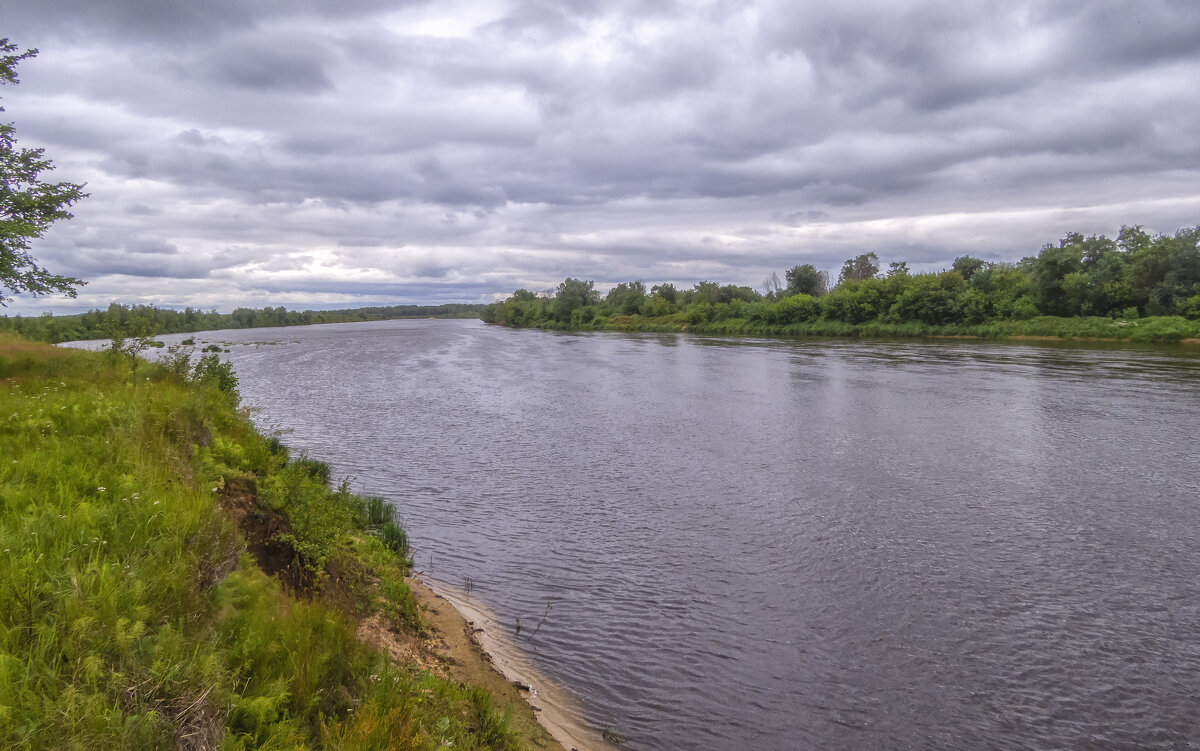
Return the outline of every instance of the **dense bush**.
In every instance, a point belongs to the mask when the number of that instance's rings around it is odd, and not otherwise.
[[[568,278],[554,295],[539,296],[521,289],[507,300],[487,305],[482,320],[503,325],[590,330],[609,328],[628,331],[681,330],[721,333],[775,333],[801,335],[854,335],[925,336],[938,333],[992,336],[1048,335],[1169,341],[1200,336],[1200,327],[1188,322],[1200,320],[1200,228],[1183,229],[1173,235],[1150,236],[1138,227],[1123,227],[1117,239],[1073,233],[1016,263],[993,263],[969,256],[956,258],[950,271],[912,275],[905,262],[892,262],[887,274],[879,274],[879,257],[867,252],[845,262],[837,285],[827,292],[827,275],[806,263],[787,270],[788,287],[767,281],[763,295],[747,287],[702,281],[682,292],[668,283],[647,288],[641,281],[617,284],[601,301],[592,283]],[[1140,320],[1142,325],[1112,324]]]

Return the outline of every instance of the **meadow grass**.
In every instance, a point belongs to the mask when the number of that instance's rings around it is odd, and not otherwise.
[[[404,578],[409,566],[407,542],[386,504],[327,486],[328,468],[310,460],[290,461],[280,443],[257,434],[231,392],[161,366],[142,364],[136,370],[102,353],[61,350],[0,334],[0,747],[18,749],[128,749],[175,748],[268,749],[517,748],[520,744],[485,694],[408,665],[396,665],[355,639],[356,620],[377,612],[396,632],[417,632],[423,627]],[[283,532],[261,543],[290,551],[290,567],[308,572],[294,580],[264,574],[229,508],[240,498],[257,520],[274,514]]]

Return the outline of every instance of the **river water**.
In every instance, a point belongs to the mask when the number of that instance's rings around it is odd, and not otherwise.
[[[414,542],[417,568],[482,598],[541,669],[576,695],[589,724],[616,732],[630,749],[860,749],[1197,748],[1200,732],[1200,350],[978,343],[743,340],[666,335],[569,334],[490,327],[476,321],[394,321],[200,334],[199,341],[227,341],[246,403],[260,407],[259,424],[292,428],[284,442],[330,464],[358,490],[393,501]]]

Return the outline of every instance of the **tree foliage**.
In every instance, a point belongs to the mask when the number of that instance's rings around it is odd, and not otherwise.
[[[818,297],[824,295],[827,290],[827,276],[824,272],[820,271],[812,264],[801,264],[793,267],[785,272],[785,277],[787,281],[787,292],[788,296],[802,294]]]
[[[571,278],[567,278],[557,289],[553,304],[554,315],[561,322],[567,323],[571,321],[573,315],[578,319],[577,311],[586,308],[590,308],[599,302],[599,295],[594,288],[594,283],[590,281],[583,281]]]
[[[162,309],[144,305],[124,306],[113,303],[106,312],[94,309],[86,313],[61,316],[12,317],[0,316],[0,330],[12,330],[29,339],[56,343],[64,341],[111,338],[114,315],[124,326],[130,318],[138,317],[149,320],[152,335],[207,331],[222,329],[275,327],[314,324],[388,320],[402,318],[477,318],[486,309],[483,304],[402,305],[319,311],[293,311],[280,306],[257,309],[237,308],[231,313],[225,314],[188,308],[181,310]],[[532,294],[520,289],[519,293],[535,298]]]
[[[556,328],[639,328],[634,313],[661,326],[694,327],[713,332],[744,333],[777,331],[787,327],[821,325],[826,332],[873,325],[926,327],[977,326],[1000,322],[1021,322],[1040,317],[1134,319],[1145,316],[1175,316],[1168,321],[1200,320],[1200,227],[1183,229],[1171,235],[1151,236],[1139,227],[1123,227],[1117,239],[1073,233],[1016,263],[989,262],[967,255],[956,258],[950,270],[934,273],[912,273],[904,261],[891,262],[886,276],[879,275],[879,258],[870,252],[845,261],[839,283],[825,294],[824,273],[807,263],[786,270],[787,289],[777,291],[768,284],[764,294],[743,286],[701,280],[690,289],[677,290],[673,284],[653,285],[648,295],[642,282],[616,284],[602,303],[591,282],[567,278],[554,297],[526,299],[521,290],[510,299],[487,307],[483,320],[505,325]],[[1171,338],[1183,338],[1195,325],[1167,323]]]
[[[873,252],[868,252],[849,259],[844,263],[839,276],[839,285],[846,282],[856,282],[873,278],[879,274],[879,257]]]
[[[621,315],[630,315],[637,314],[641,309],[647,297],[645,285],[640,281],[629,283],[619,283],[606,295],[605,301],[615,312]]]
[[[31,242],[41,238],[53,222],[72,217],[67,209],[85,196],[81,185],[67,182],[44,182],[43,174],[54,169],[41,148],[25,148],[18,145],[14,126],[10,123],[0,123],[0,307],[10,298],[3,294],[4,289],[17,294],[26,293],[34,296],[59,293],[74,297],[76,288],[85,283],[80,279],[54,274],[42,267],[30,253]],[[16,64],[35,55],[36,49],[16,54],[18,47],[6,38],[0,40],[0,84],[18,84]]]

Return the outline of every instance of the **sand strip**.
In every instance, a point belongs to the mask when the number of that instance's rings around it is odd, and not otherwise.
[[[464,591],[440,582],[411,578],[408,582],[421,609],[423,619],[432,627],[452,661],[451,672],[457,680],[488,689],[499,705],[511,707],[513,726],[537,748],[583,751],[612,751],[615,747],[584,722],[575,702],[564,691],[541,675],[517,645],[509,632],[484,605]]]

